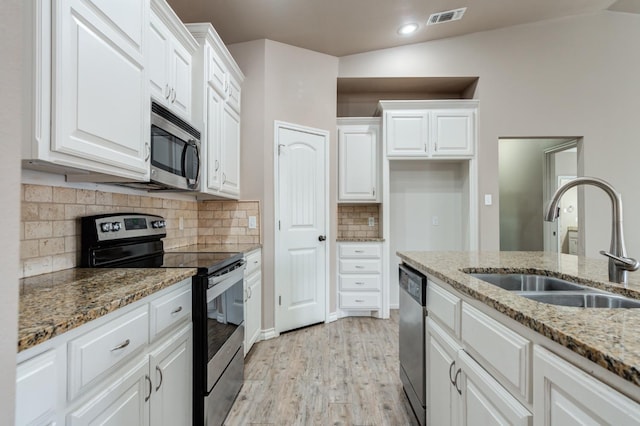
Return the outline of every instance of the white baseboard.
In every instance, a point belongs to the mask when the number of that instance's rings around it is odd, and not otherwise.
[[[268,340],[279,336],[279,335],[275,330],[275,328],[269,328],[271,329],[262,330],[261,334],[260,335],[260,340]]]
[[[335,312],[333,312],[329,313],[326,323],[330,323],[338,320],[339,319],[339,315],[337,311]]]

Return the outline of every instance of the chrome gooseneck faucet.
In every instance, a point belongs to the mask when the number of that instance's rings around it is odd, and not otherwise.
[[[609,281],[626,284],[627,278],[627,271],[634,271],[640,268],[640,262],[632,258],[627,257],[623,234],[622,203],[621,197],[611,185],[603,180],[591,177],[579,177],[561,186],[557,189],[550,202],[546,211],[545,220],[551,222],[555,221],[559,215],[558,206],[561,198],[567,190],[579,185],[593,185],[605,191],[610,197],[612,204],[612,222],[611,241],[609,253],[603,250],[599,253],[609,258],[608,270],[609,274]]]

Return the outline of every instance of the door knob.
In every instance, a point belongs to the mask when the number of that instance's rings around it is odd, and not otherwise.
[[[318,238],[319,242],[320,240],[321,242],[326,240],[326,236],[322,235],[321,234]]]

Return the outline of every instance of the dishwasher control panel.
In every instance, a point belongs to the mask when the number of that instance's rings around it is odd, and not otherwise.
[[[426,306],[426,289],[427,281],[426,276],[405,264],[401,264],[399,267],[399,282],[400,288],[406,292],[415,300],[423,306]]]

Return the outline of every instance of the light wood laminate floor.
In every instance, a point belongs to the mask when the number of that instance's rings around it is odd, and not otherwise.
[[[418,424],[404,394],[399,377],[398,342],[398,311],[392,311],[390,321],[366,317],[351,317],[286,333],[276,338],[255,344],[245,361],[245,382],[227,418],[225,425],[367,425],[394,426]]]

